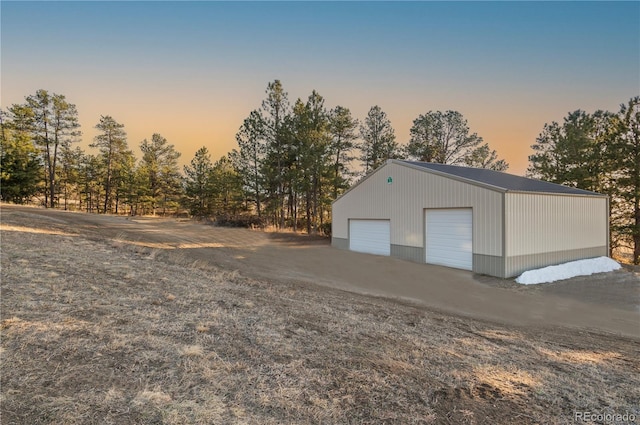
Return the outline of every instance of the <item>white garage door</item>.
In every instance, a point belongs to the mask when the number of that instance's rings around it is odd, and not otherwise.
[[[449,209],[427,210],[426,217],[426,263],[437,264],[467,270],[472,270],[472,209]]]
[[[390,256],[390,224],[389,220],[359,220],[351,219],[349,222],[349,249],[353,251]]]

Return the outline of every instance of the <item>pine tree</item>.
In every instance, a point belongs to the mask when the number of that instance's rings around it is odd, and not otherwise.
[[[510,165],[503,159],[498,159],[497,153],[495,150],[491,150],[488,144],[484,143],[483,145],[479,146],[468,153],[464,160],[465,165],[470,167],[490,169],[497,171],[506,171]]]
[[[410,140],[405,149],[406,155],[411,158],[420,161],[457,165],[464,165],[470,163],[481,164],[492,156],[488,146],[484,149],[481,145],[483,140],[475,133],[471,133],[466,119],[459,112],[450,110],[445,112],[437,111],[430,111],[414,120],[410,132]],[[480,151],[475,151],[480,147]],[[489,161],[487,165],[493,163]]]
[[[622,201],[619,205],[623,219],[616,230],[620,231],[625,236],[630,237],[633,254],[633,264],[640,264],[640,95],[630,99],[627,104],[622,104],[618,113],[614,120],[614,130],[612,140],[609,147],[609,157],[613,159],[615,188],[616,192],[613,199],[618,198]]]
[[[324,219],[322,199],[324,190],[324,181],[328,174],[329,156],[329,149],[331,138],[329,131],[329,121],[327,112],[324,106],[324,98],[314,90],[305,104],[299,99],[294,108],[294,137],[297,154],[297,166],[300,171],[298,174],[299,178],[296,187],[303,193],[307,233],[317,233],[318,227]]]
[[[611,114],[599,111],[592,115],[580,110],[569,114],[564,120],[562,125],[555,122],[545,125],[543,130],[532,147],[535,153],[529,156],[530,165],[527,171],[531,176],[555,183],[567,185],[593,191],[599,191],[603,189],[602,176],[606,175],[606,164],[603,160],[603,151],[607,143],[606,136],[610,131],[606,129],[610,124]]]
[[[265,178],[264,171],[267,148],[265,137],[264,123],[259,112],[255,110],[250,113],[249,117],[245,119],[236,136],[236,140],[238,144],[239,150],[234,150],[229,154],[229,158],[240,176],[244,188],[248,198],[255,203],[257,217],[261,217],[262,213],[262,202],[264,195],[264,185]]]
[[[52,208],[56,206],[56,188],[58,153],[62,144],[74,142],[80,134],[79,129],[78,115],[75,105],[68,103],[64,95],[54,94],[50,95],[46,90],[38,90],[35,95],[28,96],[26,106],[33,111],[34,117],[31,129],[32,137],[37,146],[42,148],[45,167],[45,177],[47,188],[45,192],[45,203]]]
[[[124,125],[117,122],[110,116],[101,116],[99,123],[94,127],[101,132],[94,139],[94,143],[90,146],[99,148],[101,158],[104,163],[104,200],[103,213],[111,211],[114,191],[119,185],[119,179],[122,174],[123,162],[127,153],[127,146],[126,133],[124,130]]]
[[[209,153],[206,147],[203,147],[198,150],[188,166],[184,166],[185,204],[192,216],[201,217],[206,217],[212,214],[212,210],[211,175],[213,167]]]
[[[129,207],[128,214],[132,216],[137,215],[139,206],[146,190],[143,183],[146,181],[143,176],[142,166],[136,164],[136,159],[131,151],[128,151],[122,160],[122,165],[121,174],[118,180],[117,199]],[[116,202],[116,213],[117,211],[118,202]]]
[[[78,185],[81,191],[81,209],[84,202],[84,209],[89,213],[96,212],[100,212],[101,194],[101,178],[104,174],[103,169],[104,164],[98,156],[89,154],[83,156],[80,163]]]
[[[38,157],[38,152],[31,140],[26,126],[21,125],[20,119],[25,117],[17,111],[17,122],[5,120],[6,114],[0,110],[0,162],[2,166],[0,172],[0,198],[5,201],[22,204],[28,201],[39,192],[39,185],[42,181],[41,164]]]
[[[353,151],[355,147],[355,141],[358,137],[357,130],[359,124],[357,120],[353,118],[349,109],[341,106],[338,106],[329,113],[329,131],[331,136],[330,151],[332,158],[332,173],[331,177],[332,195],[333,199],[337,198],[340,193],[348,187],[350,174],[349,167],[354,158]]]
[[[360,158],[365,174],[369,173],[385,163],[386,160],[398,157],[398,146],[396,142],[395,133],[386,114],[377,104],[370,109],[363,123],[360,127],[360,138],[363,140],[359,147],[361,152]]]
[[[286,129],[284,124],[289,113],[289,107],[288,96],[279,80],[268,84],[266,92],[267,96],[262,105],[261,111],[264,137],[266,141],[267,147],[264,169],[266,180],[266,188],[270,191],[271,209],[274,215],[276,225],[280,228],[284,227],[285,221],[285,176],[287,151],[286,140]]]
[[[181,154],[175,150],[174,145],[168,143],[166,139],[159,134],[156,133],[152,135],[151,141],[144,139],[141,143],[140,148],[143,154],[141,165],[142,171],[146,180],[146,195],[150,205],[151,212],[155,214],[157,208],[161,206],[163,215],[166,214],[167,207],[172,207],[176,205],[176,200],[181,191],[181,177],[177,161]]]
[[[79,189],[78,185],[81,167],[81,162],[84,157],[84,151],[79,147],[72,148],[67,142],[61,146],[60,159],[60,176],[59,180],[63,201],[64,210],[69,209],[69,202],[74,196],[76,201],[79,201]]]
[[[208,189],[211,196],[211,207],[214,214],[218,217],[230,218],[231,217],[235,218],[240,210],[242,210],[242,202],[243,198],[241,177],[240,178],[228,157],[224,156],[213,164],[209,173],[208,180]]]

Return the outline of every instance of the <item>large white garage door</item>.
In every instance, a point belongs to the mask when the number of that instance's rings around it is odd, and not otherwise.
[[[426,217],[426,263],[437,264],[467,270],[472,270],[472,209],[447,209],[427,210]]]
[[[351,219],[349,222],[349,249],[353,251],[390,256],[390,224],[389,220],[359,220]]]

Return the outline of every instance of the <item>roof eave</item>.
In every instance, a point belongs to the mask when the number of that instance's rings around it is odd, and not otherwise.
[[[569,193],[553,192],[535,191],[513,190],[507,190],[506,193],[513,194],[535,194],[540,195],[563,196],[583,197],[598,198],[608,198],[609,196],[605,194],[595,193],[597,192],[589,193]]]

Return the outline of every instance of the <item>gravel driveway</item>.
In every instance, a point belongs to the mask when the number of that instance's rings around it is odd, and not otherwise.
[[[537,324],[594,329],[640,337],[640,279],[633,272],[621,271],[541,285],[523,286],[512,281],[475,275],[470,272],[438,266],[414,263],[394,258],[356,253],[332,248],[327,239],[306,237],[289,233],[272,233],[242,229],[222,228],[186,220],[108,216],[2,205],[2,224],[11,225],[13,215],[28,215],[33,226],[44,225],[99,238],[110,238],[118,243],[138,245],[157,250],[157,255],[179,256],[190,261],[207,262],[255,278],[293,281],[302,284],[318,284],[349,291],[393,298],[456,314],[518,325]]]

